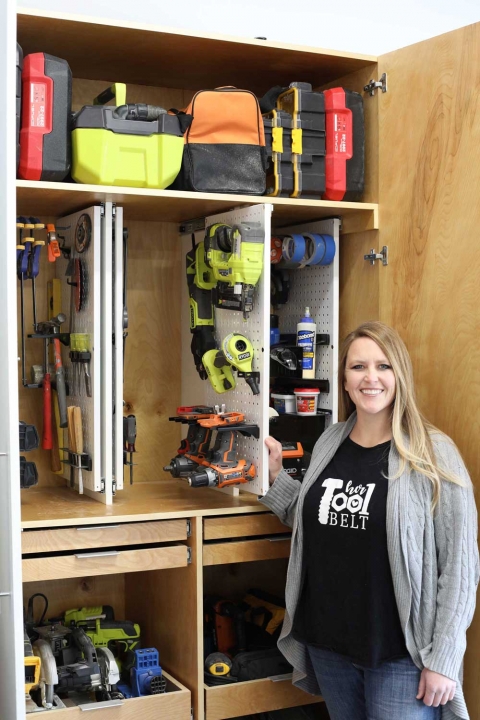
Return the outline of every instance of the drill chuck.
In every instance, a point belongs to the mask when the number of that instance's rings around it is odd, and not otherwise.
[[[218,483],[217,473],[209,468],[205,468],[205,470],[195,472],[188,476],[188,482],[191,487],[212,487],[217,485]]]
[[[187,477],[190,473],[196,470],[198,466],[198,464],[186,456],[179,456],[181,457],[176,457],[171,460],[170,464],[164,467],[164,471],[171,473],[172,477],[177,478]]]

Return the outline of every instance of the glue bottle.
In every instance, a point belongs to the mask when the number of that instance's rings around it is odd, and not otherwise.
[[[316,335],[316,325],[310,314],[310,308],[306,306],[304,316],[297,325],[297,345],[303,349],[302,372],[302,378],[306,378],[315,379],[315,357]]]

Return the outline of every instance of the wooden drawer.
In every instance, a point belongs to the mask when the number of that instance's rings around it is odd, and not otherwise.
[[[187,539],[187,521],[183,519],[174,520],[119,524],[115,525],[99,525],[57,529],[42,530],[38,531],[34,530],[22,532],[22,553],[26,554],[105,547],[181,541]]]
[[[273,559],[288,558],[290,553],[290,537],[285,538],[281,537],[273,537],[271,538],[225,542],[211,543],[203,545],[203,565],[205,566]]]
[[[312,696],[293,686],[291,680],[291,675],[283,675],[276,678],[271,678],[215,687],[205,687],[206,720],[224,720],[244,715],[254,714],[315,703],[323,700],[318,696]]]
[[[231,515],[222,517],[204,518],[204,540],[210,540],[239,537],[246,537],[258,535],[279,534],[284,534],[289,532],[289,528],[280,522],[280,521],[274,514],[268,513],[259,514],[254,513],[247,515]]]
[[[59,720],[137,720],[141,718],[145,720],[191,720],[191,692],[168,674],[164,672],[167,682],[167,693],[160,695],[129,699],[121,702],[122,704],[107,708],[103,708],[96,703],[63,709],[55,710],[53,714]]]
[[[40,558],[26,558],[22,560],[23,582],[103,575],[183,567],[188,564],[188,548],[184,545],[176,545],[166,547],[119,551],[97,552],[93,553],[83,552],[73,555],[48,556]]]

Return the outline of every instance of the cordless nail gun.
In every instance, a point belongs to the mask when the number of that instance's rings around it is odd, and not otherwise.
[[[215,305],[220,308],[242,311],[246,320],[254,307],[254,289],[260,278],[263,267],[264,239],[264,232],[259,222],[252,222],[233,226],[217,223],[207,228],[204,242],[205,260],[207,267],[211,268],[216,285],[214,291]]]

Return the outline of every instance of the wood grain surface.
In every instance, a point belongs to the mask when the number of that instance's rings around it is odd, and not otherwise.
[[[23,531],[22,536],[22,553],[27,554],[45,552],[58,552],[64,550],[78,550],[105,547],[117,547],[142,544],[172,542],[186,540],[187,534],[187,520],[178,520],[159,521],[136,523],[124,523],[116,525],[85,526],[76,528]]]
[[[22,560],[22,574],[25,582],[37,581],[88,576],[108,575],[120,573],[131,573],[187,566],[187,554],[185,545],[170,546],[136,550],[126,550],[113,554],[108,554],[88,557],[88,552],[83,551],[77,555],[62,555],[33,558],[28,557]]]
[[[288,558],[290,554],[290,538],[273,537],[270,539],[259,539],[236,541],[229,541],[210,543],[204,545],[203,552],[203,562],[204,566],[248,562],[263,560],[272,560],[282,558]]]
[[[47,618],[57,617],[70,609],[84,607],[95,607],[101,605],[112,605],[116,619],[125,619],[125,577],[122,573],[113,575],[87,576],[76,578],[65,578],[47,581],[23,582],[24,607],[27,607],[28,599],[35,593],[41,592],[46,595],[49,603]],[[43,610],[41,599],[35,599],[34,604],[34,618],[37,623]]]
[[[380,169],[381,243],[389,246],[390,258],[388,268],[378,267],[380,282],[380,317],[399,331],[411,353],[420,408],[428,418],[457,442],[478,492],[480,481],[479,427],[480,361],[479,331],[480,327],[480,245],[477,238],[480,221],[480,23],[389,54],[379,59],[379,73],[388,72],[389,92],[380,98]],[[464,688],[471,720],[480,719],[480,616],[478,612],[468,633]]]
[[[290,530],[272,513],[265,513],[261,514],[230,517],[205,518],[203,526],[203,539],[208,540],[259,535],[274,534],[287,534]]]
[[[195,718],[203,719],[203,605],[202,582],[202,547],[201,518],[197,518],[192,521],[192,534],[188,541],[192,554],[192,562],[185,568],[174,569],[126,575],[126,611],[128,616],[137,619],[149,643],[159,649],[162,664],[192,691],[192,696]]]
[[[321,702],[322,697],[311,695],[293,686],[290,678],[275,682],[268,678],[246,682],[230,684],[217,687],[209,687],[205,686],[206,710],[205,716],[206,720],[225,720],[247,714],[273,711],[278,709],[294,707]]]
[[[68,60],[74,77],[82,77],[174,87],[209,88],[230,85],[248,89],[261,95],[274,85],[287,85],[293,80],[298,79],[318,85],[371,63],[375,57],[292,45],[254,39],[211,35],[118,21],[25,10],[20,10],[17,18],[19,42],[25,54],[40,51],[46,52]]]

